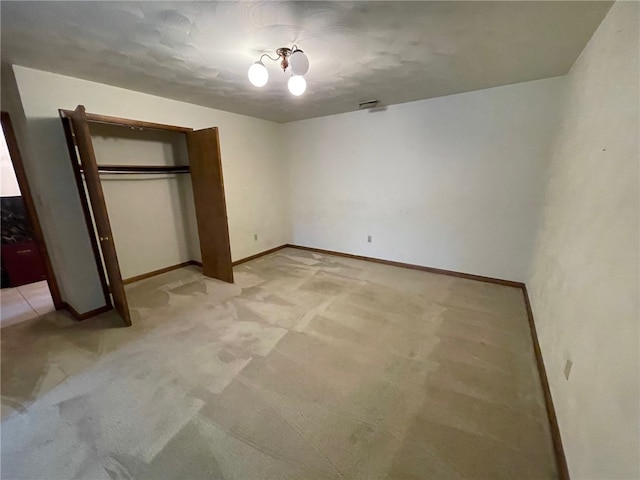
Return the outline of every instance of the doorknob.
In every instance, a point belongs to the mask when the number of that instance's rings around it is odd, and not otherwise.
[[[99,237],[100,239],[100,241],[108,241],[109,238],[107,237]]]

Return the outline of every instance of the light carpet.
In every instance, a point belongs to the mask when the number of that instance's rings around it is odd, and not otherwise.
[[[127,286],[134,326],[126,329],[112,312],[79,324],[60,312],[1,329],[2,403],[1,461],[2,479],[329,479],[557,478],[551,439],[521,290],[496,285],[288,248],[236,267],[234,286],[203,277],[196,267],[180,269]]]

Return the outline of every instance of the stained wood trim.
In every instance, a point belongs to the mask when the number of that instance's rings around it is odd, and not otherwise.
[[[62,299],[58,283],[50,259],[38,216],[30,187],[13,127],[9,113],[2,111],[0,115],[2,128],[20,191],[25,205],[25,209],[31,224],[34,235],[34,240],[37,246],[45,268],[45,275],[49,288],[54,306],[58,310],[64,308],[64,303]]]
[[[65,302],[63,302],[63,307],[69,311],[73,317],[80,321],[82,321],[96,316],[111,310],[114,308],[110,305],[106,305],[90,311],[81,314],[75,310],[72,306]]]
[[[185,133],[193,131],[193,128],[143,121],[135,120],[119,117],[90,113],[86,112],[86,118],[89,123],[98,123],[123,126],[132,128],[161,130]],[[73,115],[73,110],[63,109],[65,110],[60,110],[61,114],[69,118]]]
[[[61,109],[60,114],[72,167],[77,188],[91,245],[105,300],[105,307],[112,308],[111,298],[102,260],[98,245],[94,227],[81,173],[81,167],[78,160],[70,118],[64,115]]]
[[[274,248],[255,254],[251,256],[240,259],[233,262],[233,267],[241,264],[261,257],[275,252],[282,249],[286,248],[291,245],[284,244]]]
[[[130,284],[142,280],[149,278],[181,268],[193,265],[201,266],[201,263],[193,260],[189,261],[167,267],[146,273],[124,279],[123,280],[123,284]]]
[[[351,254],[310,247],[288,244],[287,247],[338,256],[388,265],[433,273],[446,275],[461,278],[479,281],[517,288],[523,288],[524,284],[520,282],[477,275],[442,269],[431,267],[388,260]]]
[[[157,270],[132,277],[127,278],[123,280],[123,284],[129,284],[177,269],[192,265],[202,267],[203,263],[193,260],[185,262]],[[236,266],[244,263],[267,255],[291,246],[287,244],[281,245],[244,258],[232,262],[232,266]]]
[[[537,367],[544,396],[546,409],[550,427],[556,462],[558,472],[561,480],[569,480],[569,473],[554,405],[552,398],[543,358],[539,343],[532,309],[526,285],[522,287],[527,313]]]

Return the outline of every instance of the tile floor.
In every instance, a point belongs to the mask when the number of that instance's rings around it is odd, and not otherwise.
[[[46,280],[13,288],[7,288],[0,290],[0,327],[4,327],[10,325],[35,318],[41,315],[44,315],[55,310],[48,286]]]

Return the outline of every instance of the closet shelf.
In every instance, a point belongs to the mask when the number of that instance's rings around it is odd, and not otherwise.
[[[190,173],[190,166],[160,166],[138,165],[98,165],[98,171],[103,173],[120,174],[147,174]]]

